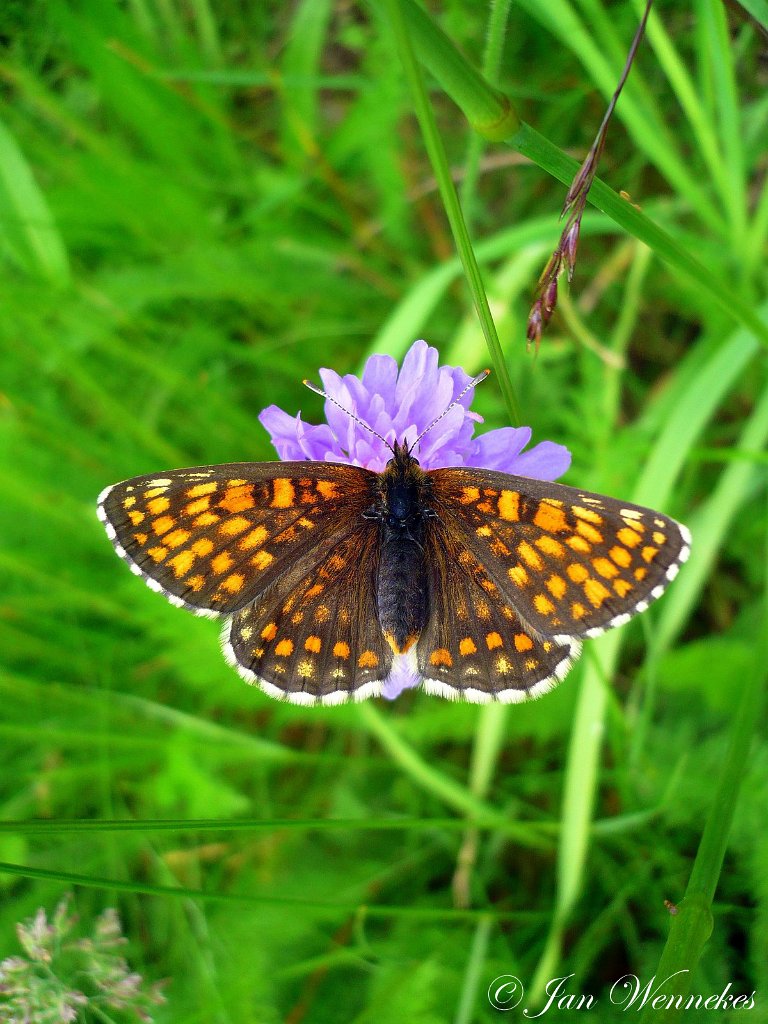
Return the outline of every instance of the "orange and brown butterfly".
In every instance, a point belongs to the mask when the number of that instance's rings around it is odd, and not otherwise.
[[[224,616],[223,652],[244,678],[271,694],[301,704],[334,704],[381,694],[394,675],[420,678],[428,693],[475,702],[517,702],[546,693],[565,676],[584,639],[624,623],[660,596],[690,552],[688,529],[660,512],[545,480],[470,466],[423,469],[413,452],[432,426],[411,442],[394,440],[387,463],[380,472],[356,465],[305,460],[208,466],[140,476],[106,488],[99,498],[99,515],[117,551],[136,575],[174,604],[201,615]],[[455,375],[441,420],[465,421],[464,395],[484,374],[460,388]],[[373,429],[353,416],[356,426]]]

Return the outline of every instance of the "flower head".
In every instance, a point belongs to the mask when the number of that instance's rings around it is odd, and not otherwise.
[[[389,446],[396,441],[413,443],[440,416],[439,421],[421,438],[412,451],[423,469],[463,466],[473,466],[544,480],[555,480],[568,469],[572,457],[563,445],[545,440],[524,451],[531,438],[531,427],[498,428],[475,437],[474,430],[483,417],[470,410],[474,390],[461,394],[472,379],[460,367],[438,366],[438,352],[424,341],[416,341],[405,355],[400,371],[392,356],[374,355],[367,360],[361,379],[349,374],[342,377],[330,369],[319,370],[326,394],[335,401],[325,401],[326,424],[310,425],[273,405],[263,410],[258,419],[269,433],[281,460],[310,460],[348,463],[381,472],[393,455]],[[392,698],[419,681],[405,656],[397,656],[382,695]],[[384,441],[368,431],[363,424],[370,426]]]

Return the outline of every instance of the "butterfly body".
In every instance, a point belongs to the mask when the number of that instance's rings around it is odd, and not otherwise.
[[[471,467],[423,470],[405,444],[395,444],[389,465],[380,473],[346,464],[317,462],[243,463],[185,469],[138,477],[104,489],[98,513],[115,548],[134,573],[174,604],[199,614],[224,617],[223,652],[240,674],[272,695],[303,704],[330,704],[377,695],[403,658],[432,694],[478,702],[516,702],[543,694],[563,678],[580,649],[580,640],[624,623],[661,595],[689,554],[690,535],[685,527],[657,511],[563,485]]]
[[[410,454],[406,445],[395,444],[392,458],[384,471],[374,480],[375,502],[365,517],[377,523],[379,559],[376,577],[376,597],[377,617],[385,638],[395,654],[406,654],[417,640],[427,620],[429,601],[425,542],[430,520],[436,517],[429,505],[431,486],[429,477]]]

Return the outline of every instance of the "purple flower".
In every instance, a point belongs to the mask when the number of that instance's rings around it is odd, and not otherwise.
[[[326,393],[391,443],[414,440],[455,401],[471,379],[460,367],[438,366],[438,352],[424,341],[416,341],[405,355],[400,372],[393,357],[376,354],[367,360],[361,380],[350,374],[342,377],[329,368],[319,370]],[[571,453],[561,445],[546,440],[523,452],[532,436],[530,427],[500,428],[473,438],[475,427],[483,418],[469,409],[474,395],[472,388],[419,442],[413,453],[424,469],[461,466],[474,466],[544,480],[555,480],[570,467]],[[306,460],[342,462],[382,472],[392,455],[390,448],[329,400],[325,406],[327,423],[319,425],[304,424],[300,413],[293,417],[273,405],[262,411],[258,418],[269,434],[281,460]],[[403,690],[420,682],[406,656],[397,656],[382,695],[392,700]]]

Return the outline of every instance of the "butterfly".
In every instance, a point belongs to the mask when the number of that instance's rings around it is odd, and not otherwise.
[[[581,639],[623,624],[661,595],[690,553],[689,530],[660,512],[569,486],[472,467],[422,469],[406,441],[391,446],[392,458],[381,473],[347,464],[304,461],[207,466],[139,476],[103,490],[97,511],[118,554],[136,575],[175,605],[201,615],[225,617],[222,640],[225,657],[247,681],[257,683],[266,693],[299,704],[335,704],[380,694],[396,658],[406,658],[430,694],[476,702],[517,702],[544,694],[562,680],[580,650]]]

